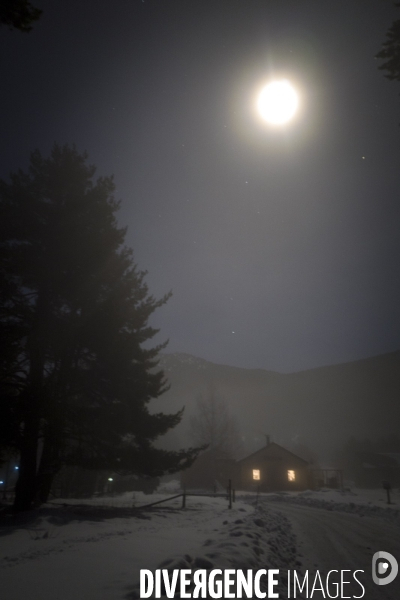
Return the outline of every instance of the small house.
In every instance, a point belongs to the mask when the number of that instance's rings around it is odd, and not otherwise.
[[[253,491],[258,490],[262,492],[283,491],[298,491],[310,488],[310,475],[309,464],[307,461],[274,442],[270,442],[264,447],[250,455],[236,462],[236,475],[235,486],[237,490]]]

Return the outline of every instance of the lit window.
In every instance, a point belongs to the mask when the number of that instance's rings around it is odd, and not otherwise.
[[[288,477],[288,481],[295,481],[295,471],[293,470],[289,470],[287,471]]]
[[[253,469],[253,480],[260,480],[260,470],[256,469]]]

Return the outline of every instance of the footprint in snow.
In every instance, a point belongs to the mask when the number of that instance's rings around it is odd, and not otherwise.
[[[212,569],[214,568],[214,564],[209,560],[205,558],[201,557],[196,557],[194,561],[194,567],[198,569]]]

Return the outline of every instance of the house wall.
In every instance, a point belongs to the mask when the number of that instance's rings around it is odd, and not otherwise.
[[[226,489],[228,485],[228,480],[231,480],[233,488],[237,490],[252,491],[260,490],[265,492],[272,491],[295,491],[309,489],[311,485],[311,474],[308,467],[308,463],[277,444],[272,443],[257,452],[237,462],[222,459],[209,450],[202,453],[190,468],[181,473],[181,486],[187,489],[201,489],[205,490]],[[259,481],[253,479],[253,469],[259,469],[261,477]],[[295,481],[288,481],[288,470],[295,471]]]
[[[310,486],[310,475],[308,467],[304,461],[288,452],[277,447],[266,448],[266,451],[246,458],[238,463],[237,481],[236,482],[237,489],[246,490],[256,490],[258,487],[260,491],[294,491],[308,489]],[[260,471],[260,480],[258,481],[253,479],[253,470],[256,469]],[[295,481],[289,481],[288,475],[289,470],[295,471]]]

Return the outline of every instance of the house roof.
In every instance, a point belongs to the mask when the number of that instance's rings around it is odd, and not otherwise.
[[[290,455],[301,461],[306,465],[310,463],[304,459],[276,443],[272,442],[267,446],[265,446],[253,453],[237,461],[238,464],[250,458],[254,458],[259,457],[267,453],[269,449],[274,447],[284,451],[285,453]]]

